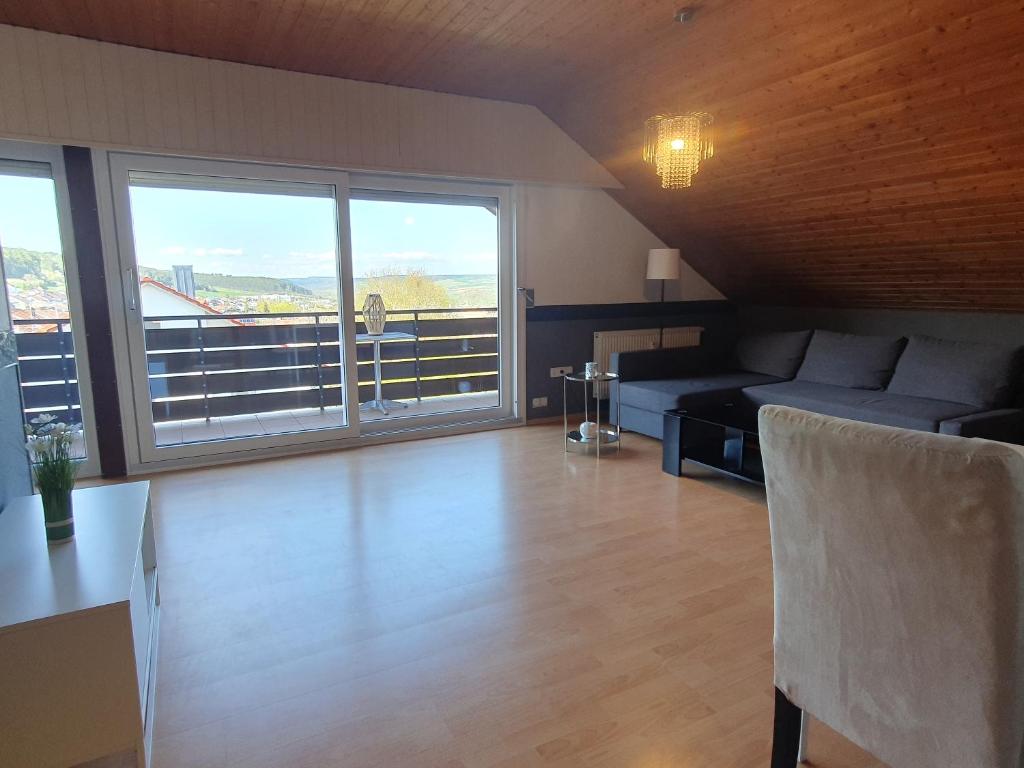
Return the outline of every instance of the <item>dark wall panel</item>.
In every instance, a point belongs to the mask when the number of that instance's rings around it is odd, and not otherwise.
[[[540,418],[562,415],[563,384],[561,378],[550,378],[550,368],[569,365],[580,371],[585,363],[593,359],[593,332],[657,327],[661,322],[667,327],[696,325],[705,327],[703,343],[712,348],[723,348],[729,345],[735,333],[735,309],[727,301],[673,302],[662,305],[652,303],[581,305],[553,307],[538,307],[527,310],[526,349],[526,413],[528,418]],[[569,413],[583,412],[582,386],[570,390]],[[547,407],[533,408],[531,399],[544,396],[548,398]]]
[[[749,330],[766,329],[786,330],[808,328],[820,328],[837,332],[882,335],[904,335],[921,334],[953,339],[991,343],[1024,345],[1024,315],[1013,313],[977,313],[868,309],[835,309],[800,307],[747,306],[739,310],[738,317],[740,328]]]
[[[114,352],[106,289],[106,281],[92,163],[90,150],[83,147],[65,146],[64,157],[69,193],[76,254],[79,268],[97,434],[102,474],[106,478],[126,475],[126,461],[124,452],[120,411],[114,363]]]

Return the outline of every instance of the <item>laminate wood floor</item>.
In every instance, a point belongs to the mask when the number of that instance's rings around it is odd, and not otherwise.
[[[772,714],[771,654],[772,604],[768,525],[762,494],[750,486],[692,470],[693,478],[676,479],[660,472],[660,443],[628,434],[621,455],[601,458],[563,454],[560,425],[528,427],[164,475],[153,480],[162,594],[154,753],[154,768],[517,768],[583,766],[646,768],[767,768]],[[814,765],[829,768],[871,768],[879,764],[815,722],[809,752]]]

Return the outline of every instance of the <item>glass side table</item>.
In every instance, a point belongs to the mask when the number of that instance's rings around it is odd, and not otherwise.
[[[601,424],[600,407],[599,401],[595,403],[595,426],[592,434],[584,435],[578,426],[570,430],[568,419],[567,400],[569,382],[579,383],[583,384],[584,406],[584,423],[590,423],[589,406],[590,398],[594,396],[598,383],[608,383],[609,387],[613,386],[618,387],[621,383],[618,375],[613,373],[600,373],[593,376],[587,376],[583,373],[566,374],[563,379],[563,417],[565,444],[565,452],[593,453],[600,458],[603,446],[607,450],[612,447],[618,450],[621,445],[621,398],[616,396],[616,415],[615,424]]]

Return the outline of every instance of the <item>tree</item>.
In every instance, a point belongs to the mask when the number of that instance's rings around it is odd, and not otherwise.
[[[265,298],[260,301],[258,311],[259,313],[272,314],[294,313],[303,311],[298,305],[291,301],[278,299],[267,299]]]
[[[452,307],[452,301],[447,289],[419,269],[402,271],[393,267],[382,270],[369,272],[357,288],[354,299],[354,304],[357,311],[361,309],[368,293],[379,293],[389,311],[396,311],[412,309],[443,309]]]

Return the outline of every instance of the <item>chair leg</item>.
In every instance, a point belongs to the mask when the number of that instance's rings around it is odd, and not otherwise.
[[[800,740],[797,760],[799,765],[806,762],[806,757],[809,729],[809,718],[806,710],[801,710],[800,731]]]
[[[774,728],[772,751],[771,768],[796,768],[800,756],[801,738],[802,710],[790,702],[782,692],[775,688],[775,699]]]

